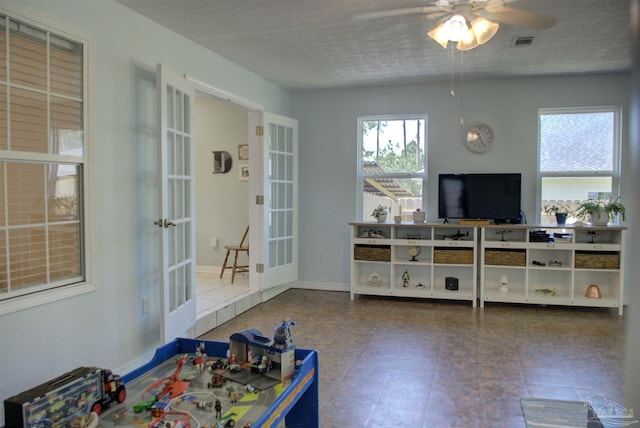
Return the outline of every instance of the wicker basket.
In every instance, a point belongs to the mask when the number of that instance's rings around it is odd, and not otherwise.
[[[616,252],[586,252],[576,251],[575,256],[575,268],[588,269],[619,269],[620,265],[620,254]]]
[[[434,250],[434,262],[441,264],[473,264],[474,260],[473,259],[474,254],[473,249],[463,248],[437,248],[437,246]]]
[[[372,261],[391,262],[391,250],[390,246],[361,245],[356,245],[354,248],[354,259],[357,260]]]
[[[487,249],[485,252],[485,264],[488,265],[515,266],[526,266],[526,250],[503,250],[499,249],[491,250]]]

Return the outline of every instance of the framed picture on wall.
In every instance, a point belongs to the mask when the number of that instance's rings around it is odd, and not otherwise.
[[[242,145],[238,145],[238,159],[241,160],[248,160],[249,158],[249,149],[248,144],[240,144]]]
[[[242,180],[248,180],[249,178],[249,164],[239,164],[239,179]]]

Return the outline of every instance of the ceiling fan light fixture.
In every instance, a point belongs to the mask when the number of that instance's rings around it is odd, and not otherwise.
[[[488,20],[482,17],[478,17],[472,22],[471,26],[471,30],[474,34],[478,44],[483,44],[489,41],[497,32],[499,28],[499,24]]]
[[[433,29],[427,33],[429,36],[444,48],[446,49],[449,41],[447,31],[445,28],[445,22],[442,22]]]
[[[473,49],[479,45],[479,43],[473,31],[467,31],[466,35],[462,39],[458,41],[456,46],[458,50],[464,51]]]
[[[461,15],[456,14],[444,23],[444,30],[446,33],[448,40],[456,42],[465,39],[469,32],[469,26],[467,21],[465,17]]]
[[[438,24],[435,28],[428,32],[428,35],[444,48],[447,48],[449,41],[457,42],[464,41],[464,45],[472,44],[471,40],[476,38],[468,22],[464,16],[457,14],[447,20]],[[477,42],[475,42],[475,46],[477,46]]]

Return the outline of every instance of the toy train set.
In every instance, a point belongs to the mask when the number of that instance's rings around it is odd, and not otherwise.
[[[297,349],[291,340],[290,327],[296,322],[286,321],[275,329],[273,340],[252,329],[233,334],[228,343],[182,339],[178,339],[158,349],[150,362],[122,377],[107,370],[94,367],[80,367],[57,378],[5,400],[5,428],[79,428],[125,426],[188,428],[212,427],[277,427],[284,419],[289,427],[319,427],[317,351]]]

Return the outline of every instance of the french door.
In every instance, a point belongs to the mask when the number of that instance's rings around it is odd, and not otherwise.
[[[259,288],[263,290],[295,281],[298,277],[298,137],[298,124],[296,120],[286,117],[264,112],[250,112],[250,159],[257,159],[250,164],[257,179],[252,181],[252,196],[255,200],[256,209],[252,210],[251,221],[259,227],[251,227],[251,243],[257,243],[262,252],[253,252],[251,263],[255,263],[259,274],[256,278]]]
[[[165,343],[185,334],[194,326],[196,319],[195,289],[196,285],[195,246],[195,218],[194,147],[193,130],[194,88],[183,78],[159,63],[157,69],[157,79],[160,151],[161,184],[160,189],[160,216],[155,223],[162,232],[160,256],[162,269],[161,313],[162,327],[162,336]]]

